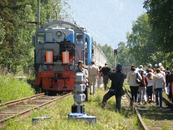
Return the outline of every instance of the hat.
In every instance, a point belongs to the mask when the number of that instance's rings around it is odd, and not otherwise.
[[[78,65],[81,64],[83,64],[83,62],[84,61],[80,60],[78,61]]]
[[[163,66],[159,68],[162,70],[165,70]]]
[[[116,69],[118,70],[122,70],[122,65],[121,64],[117,64]]]
[[[148,67],[152,67],[152,65],[150,64],[148,64]]]
[[[142,64],[141,66],[140,64],[139,68],[143,68]]]

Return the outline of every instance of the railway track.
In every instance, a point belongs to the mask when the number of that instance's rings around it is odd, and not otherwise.
[[[139,125],[141,129],[148,130],[173,130],[173,104],[169,102],[170,101],[165,98],[163,98],[163,105],[162,109],[158,108],[157,108],[155,103],[148,103],[140,105],[137,103],[132,104],[132,108],[135,112],[137,116],[138,120],[138,124],[136,125]],[[128,97],[130,100],[130,95],[128,92]]]
[[[2,127],[6,124],[4,123],[10,119],[18,120],[16,119],[19,117],[24,117],[28,116],[31,111],[35,109],[37,109],[44,106],[49,105],[54,102],[63,98],[67,97],[72,94],[70,93],[64,95],[58,96],[48,96],[43,94],[45,93],[43,93],[35,95],[20,99],[4,103],[5,104],[0,104],[0,128],[4,128]]]
[[[142,127],[146,130],[173,130],[173,122],[172,124],[173,118],[173,107],[171,103],[166,99],[164,98],[163,104],[163,108],[161,109],[156,107],[155,104],[155,103],[148,104],[144,105],[135,105],[135,109],[140,113],[137,114],[140,114],[142,118],[143,122],[144,122],[143,125],[144,126],[145,123],[146,125],[145,127]]]

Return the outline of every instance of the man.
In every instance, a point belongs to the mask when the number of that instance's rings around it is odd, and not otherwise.
[[[115,95],[116,101],[116,108],[120,113],[121,105],[121,97],[124,93],[123,92],[123,87],[122,89],[124,81],[124,80],[126,77],[126,75],[122,73],[121,74],[122,66],[123,65],[119,64],[116,67],[116,72],[112,72],[108,74],[109,79],[112,81],[111,86],[109,90],[103,97],[102,104],[102,108],[104,108],[106,103],[108,99],[112,97],[114,95]]]
[[[75,73],[79,72],[83,72],[84,76],[85,74],[86,80],[87,81],[84,81],[87,86],[87,84],[88,80],[87,82],[88,76],[88,70],[84,68],[83,61],[79,60],[78,63],[78,69],[75,70]],[[88,101],[88,89],[86,85],[86,88],[84,92],[83,92],[86,96],[85,101]]]
[[[109,68],[107,63],[105,63],[105,65],[101,70],[103,76],[104,90],[106,91],[107,90],[107,86],[109,78],[108,77],[108,73],[110,72],[111,68]]]
[[[90,95],[95,95],[96,89],[96,85],[97,77],[99,72],[99,68],[96,66],[94,61],[91,62],[92,65],[88,68],[89,76],[90,91]]]

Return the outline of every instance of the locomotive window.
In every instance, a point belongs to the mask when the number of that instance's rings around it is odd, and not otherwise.
[[[79,44],[83,44],[83,35],[81,33],[77,33],[76,36],[76,43]]]
[[[44,42],[44,33],[38,33],[37,38],[37,43],[39,44],[43,44]]]

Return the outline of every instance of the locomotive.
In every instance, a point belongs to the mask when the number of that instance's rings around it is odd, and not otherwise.
[[[92,38],[85,28],[70,22],[58,20],[55,20],[50,22],[37,29],[33,38],[33,44],[35,48],[34,51],[34,66],[36,73],[35,82],[34,80],[34,85],[38,85],[42,91],[53,92],[66,92],[74,90],[74,85],[75,81],[74,80],[75,74],[74,72],[77,67],[77,64],[79,60],[83,61],[86,68],[90,65],[93,60],[95,61],[97,65],[103,65],[107,62],[107,58],[97,45],[92,39]]]

